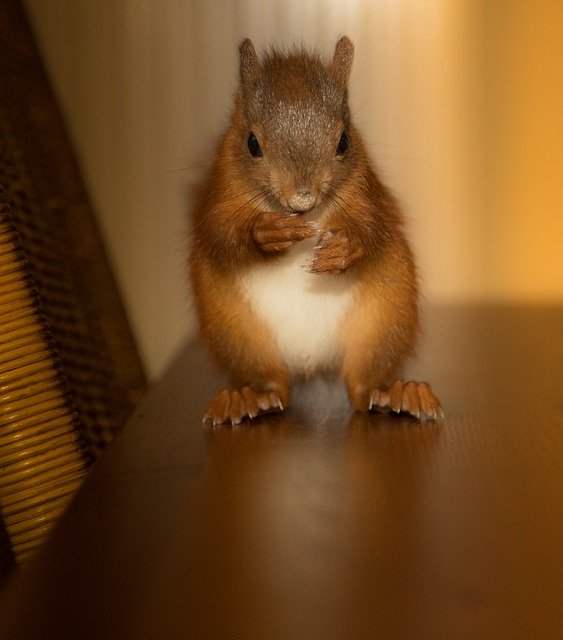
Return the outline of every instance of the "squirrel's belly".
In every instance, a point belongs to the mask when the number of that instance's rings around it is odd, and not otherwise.
[[[312,375],[318,370],[329,370],[337,368],[342,357],[338,334],[340,325],[354,295],[354,287],[348,275],[312,274],[306,270],[312,258],[312,249],[316,240],[302,242],[278,260],[254,267],[242,276],[242,287],[247,298],[257,316],[268,325],[276,340],[279,349],[291,373],[295,375]]]

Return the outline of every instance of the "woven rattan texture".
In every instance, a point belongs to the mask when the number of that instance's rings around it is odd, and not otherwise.
[[[62,512],[82,480],[86,466],[77,419],[66,380],[61,368],[34,283],[31,266],[27,259],[7,205],[0,190],[0,504],[3,523],[10,540],[13,555],[18,562],[24,562],[41,543],[46,534]],[[0,170],[0,180],[6,178]]]
[[[143,371],[96,224],[62,120],[45,75],[25,14],[19,0],[0,0],[0,210],[0,571],[11,554],[20,563],[37,548],[80,484],[88,461],[100,454],[142,397],[145,387]]]
[[[42,202],[36,191],[15,139],[8,131],[0,109],[0,185],[4,185],[4,195],[28,262],[52,339],[52,345],[57,354],[71,390],[73,402],[78,410],[79,422],[91,454],[95,456],[104,449],[122,424],[123,410],[115,406],[121,402],[120,398],[112,394],[113,367],[99,329],[80,303],[83,295],[74,276],[75,270],[74,258],[71,251],[66,249],[72,242],[55,202]]]
[[[96,457],[121,427],[142,396],[145,386],[142,368],[100,237],[60,115],[46,79],[37,50],[18,0],[1,0],[0,5],[0,103],[1,167],[0,184],[4,185],[6,198],[32,270],[48,326],[78,414],[78,419],[92,457]]]
[[[36,192],[23,158],[12,138],[4,138],[0,174],[0,184],[6,184],[5,191],[17,229],[29,260],[49,328],[79,414],[79,421],[91,455],[95,458],[106,447],[122,425],[130,407],[126,398],[115,388],[113,363],[94,315],[88,313],[89,304],[84,304],[88,292],[82,290],[75,274],[82,267],[76,264],[76,257],[71,249],[73,240],[64,222],[64,214],[57,201],[42,201]],[[7,179],[2,175],[2,168],[10,174]]]

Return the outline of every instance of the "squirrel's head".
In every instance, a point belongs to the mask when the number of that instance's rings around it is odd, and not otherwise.
[[[353,171],[359,159],[356,136],[350,122],[347,86],[352,64],[354,48],[352,42],[345,36],[337,41],[332,61],[326,65],[317,55],[298,49],[285,54],[272,50],[260,60],[251,41],[247,38],[240,44],[240,87],[237,98],[235,147],[232,151],[243,168],[246,176],[263,195],[265,200],[274,200],[277,207],[290,212],[307,212],[331,196]]]

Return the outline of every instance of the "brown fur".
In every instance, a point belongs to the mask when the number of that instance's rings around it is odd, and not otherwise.
[[[337,279],[344,271],[356,287],[356,295],[338,332],[340,357],[332,369],[345,381],[352,406],[360,411],[375,408],[407,412],[433,418],[441,414],[441,406],[425,383],[394,383],[404,359],[413,352],[418,331],[417,283],[413,258],[402,229],[402,216],[395,200],[372,170],[360,136],[349,119],[346,87],[354,49],[346,37],[337,43],[332,63],[326,66],[315,56],[300,50],[285,55],[272,51],[261,63],[248,39],[241,44],[241,81],[229,127],[221,140],[211,170],[201,188],[193,214],[193,247],[190,270],[202,338],[220,366],[229,373],[235,390],[219,392],[209,405],[205,417],[213,422],[236,422],[260,412],[289,406],[291,375],[268,325],[258,318],[238,287],[240,276],[254,265],[273,260],[314,232],[305,217],[320,206],[325,212],[323,227],[310,269],[313,274],[331,273]],[[263,157],[253,157],[246,144],[251,131],[256,135]],[[344,130],[350,143],[345,153],[335,158],[335,149]],[[287,215],[295,205],[304,215]]]

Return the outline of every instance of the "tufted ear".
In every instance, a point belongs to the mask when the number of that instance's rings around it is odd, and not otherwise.
[[[260,72],[261,67],[254,45],[250,39],[246,38],[241,43],[239,47],[240,59],[240,68],[239,70],[241,85],[244,91],[251,86],[254,80]]]
[[[336,44],[333,58],[330,69],[339,82],[339,83],[345,89],[350,75],[354,54],[354,46],[351,40],[346,36],[342,36]]]

